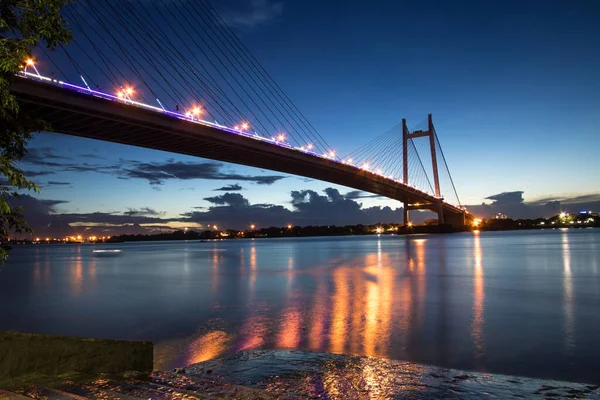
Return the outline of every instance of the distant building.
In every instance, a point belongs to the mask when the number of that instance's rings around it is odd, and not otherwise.
[[[492,216],[493,219],[508,219],[508,218],[507,214],[503,213],[497,213]]]
[[[599,212],[585,211],[580,211],[579,214],[584,216],[595,217],[600,217],[600,213]]]

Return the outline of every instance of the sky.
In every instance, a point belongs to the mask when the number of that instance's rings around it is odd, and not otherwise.
[[[498,211],[516,217],[550,216],[559,211],[600,208],[600,158],[596,157],[600,122],[600,24],[600,3],[593,1],[501,1],[376,1],[367,5],[361,1],[340,1],[226,0],[213,3],[222,17],[338,154],[348,154],[406,118],[410,128],[419,125],[430,112],[462,204],[485,218]],[[37,134],[30,144],[30,154],[19,164],[42,189],[42,193],[23,196],[19,201],[30,204],[29,216],[39,234],[65,234],[84,229],[114,233],[212,225],[239,229],[250,226],[401,222],[401,203],[324,182],[225,163],[45,132]],[[90,72],[89,79],[107,86],[101,75]],[[55,68],[42,60],[37,66],[43,73]],[[55,61],[61,65],[66,61],[57,55]]]

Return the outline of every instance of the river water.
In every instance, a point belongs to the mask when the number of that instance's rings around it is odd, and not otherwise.
[[[441,235],[388,236],[277,239],[101,244],[15,246],[4,269],[0,273],[0,330],[126,339],[150,340],[155,343],[155,368],[167,369],[207,360],[235,351],[250,349],[292,349],[382,357],[461,369],[600,384],[600,230],[592,229],[509,232],[482,232]],[[95,255],[94,249],[122,249],[119,256],[103,257]]]

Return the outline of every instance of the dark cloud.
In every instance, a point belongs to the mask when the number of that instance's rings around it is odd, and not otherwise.
[[[50,175],[56,173],[53,171],[37,171],[27,170],[23,170],[24,175],[28,178],[33,178],[33,177]]]
[[[56,154],[52,148],[32,148],[22,160],[23,163],[45,168],[45,171],[27,171],[27,176],[32,177],[51,174],[57,172],[94,172],[115,175],[120,179],[141,179],[146,180],[153,186],[161,185],[168,180],[185,180],[200,179],[225,181],[230,180],[242,181],[265,185],[270,185],[286,177],[281,175],[246,175],[224,172],[223,168],[225,164],[211,161],[195,162],[183,162],[170,158],[163,162],[140,162],[132,160],[120,160],[116,163],[110,164],[103,164],[83,162],[73,162],[71,158]],[[82,157],[102,159],[101,157],[90,154],[83,154]],[[226,190],[239,190],[234,188],[240,185],[232,185],[232,189]]]
[[[383,198],[383,196],[369,193],[362,191],[358,190],[354,190],[347,193],[343,196],[347,199],[356,200],[354,199],[371,198]]]
[[[49,181],[45,184],[52,186],[60,186],[69,185],[72,183],[67,182],[53,181]]]
[[[486,199],[493,200],[492,204],[471,205],[467,207],[471,213],[477,216],[488,218],[498,213],[503,213],[514,219],[527,218],[532,219],[542,217],[550,217],[562,212],[576,213],[582,210],[600,210],[600,194],[588,194],[569,197],[553,196],[549,196],[529,202],[524,201],[523,196],[524,191],[515,191],[513,192],[505,192],[486,197]]]
[[[211,161],[205,162],[177,162],[171,159],[163,163],[155,162],[143,163],[130,161],[128,166],[119,171],[119,178],[124,179],[144,179],[153,185],[161,185],[167,180],[175,179],[184,180],[196,179],[217,180],[227,180],[248,181],[260,184],[269,185],[286,177],[278,175],[244,175],[221,172],[223,164]]]
[[[27,194],[23,194],[19,196],[10,198],[9,202],[13,207],[23,206],[23,214],[32,229],[38,234],[46,234],[53,235],[58,232],[63,233],[71,232],[71,228],[65,220],[61,218],[55,218],[54,214],[57,213],[56,206],[68,202],[63,200],[41,200]]]
[[[140,209],[130,209],[122,214],[132,216],[156,216],[163,215],[166,213],[164,212],[160,212],[148,207],[144,207]]]
[[[204,210],[199,209],[182,215],[182,222],[198,223],[203,224],[217,223],[221,226],[245,230],[250,222],[262,227],[275,226],[284,226],[290,223],[297,225],[334,225],[371,224],[379,222],[401,222],[403,215],[402,208],[378,207],[362,208],[361,204],[347,198],[334,188],[326,188],[323,195],[311,190],[291,192],[291,198],[292,210],[279,205],[267,204],[252,204],[239,193],[227,193],[223,195],[205,199],[214,205]],[[411,216],[417,223],[432,217],[431,213],[412,212]]]
[[[239,191],[243,190],[242,186],[238,184],[231,184],[233,185],[229,185],[219,188],[212,190],[214,191]]]
[[[57,215],[71,223],[96,224],[111,224],[115,225],[130,224],[160,223],[165,222],[162,218],[144,215],[136,215],[113,213],[94,212],[94,213],[79,214],[75,213],[66,213]]]
[[[600,194],[585,194],[587,195],[582,195],[574,197],[569,197],[561,199],[559,200],[566,204],[594,203],[599,202],[600,202]]]
[[[249,206],[249,201],[240,194],[236,193],[226,193],[220,196],[204,198],[204,200],[217,205],[226,205],[238,208],[245,207]]]
[[[93,164],[85,162],[78,162],[73,160],[73,158],[56,154],[53,148],[31,148],[26,155],[20,162],[29,165],[40,167],[44,167],[44,171],[25,171],[26,176],[31,177],[52,174],[58,172],[88,172],[113,173],[121,168],[118,164],[113,165]]]
[[[208,208],[196,207],[191,211],[174,218],[164,217],[162,213],[148,207],[137,209],[129,209],[125,212],[59,213],[56,206],[67,202],[63,200],[40,200],[28,195],[13,200],[13,205],[24,205],[25,215],[38,236],[60,236],[77,234],[83,232],[106,235],[129,233],[154,233],[159,229],[174,229],[167,226],[174,223],[199,224],[217,224],[223,228],[246,229],[251,222],[261,227],[284,226],[290,223],[297,225],[334,225],[371,224],[379,222],[402,222],[402,208],[378,207],[363,208],[358,202],[347,198],[336,189],[328,188],[321,193],[309,190],[291,192],[292,210],[280,205],[266,204],[252,204],[239,193],[228,193],[204,199],[212,204]],[[420,222],[432,217],[431,213],[412,212],[411,216],[414,221]]]
[[[121,167],[119,164],[111,165],[107,165],[84,163],[74,163],[70,164],[66,164],[62,165],[60,171],[73,172],[93,172],[109,174],[113,174],[118,173]]]
[[[49,207],[54,213],[54,208],[56,205],[69,203],[69,201],[65,200],[39,200],[41,203]],[[28,195],[23,195],[23,196],[27,196],[32,197]]]
[[[49,160],[71,160],[71,157],[66,156],[62,155],[56,154],[55,149],[48,147],[44,147],[36,148],[34,147],[27,150],[27,154],[23,157],[22,161],[25,161],[31,163],[45,162]]]
[[[99,212],[83,214],[73,213],[60,213],[56,206],[69,202],[64,200],[38,199],[26,193],[17,197],[13,197],[9,201],[12,206],[23,206],[24,216],[34,231],[34,235],[59,237],[77,234],[90,229],[97,233],[102,232],[109,234],[132,233],[151,233],[151,231],[139,224],[162,224],[169,221],[156,216],[146,215],[128,215],[124,213],[105,213]],[[145,208],[141,211],[153,212],[153,210]]]
[[[505,192],[498,194],[486,197],[486,199],[493,200],[495,204],[499,205],[502,204],[517,204],[525,202],[522,196],[524,192],[522,191],[514,191],[512,192]]]
[[[541,205],[557,201],[559,201],[563,198],[556,196],[548,196],[550,197],[546,197],[535,200],[530,203],[533,204]]]
[[[106,160],[106,158],[98,155],[97,154],[89,153],[83,153],[85,154],[80,154],[80,157],[85,158],[90,158],[95,159]]]

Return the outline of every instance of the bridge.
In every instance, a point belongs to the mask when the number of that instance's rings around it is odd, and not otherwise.
[[[208,75],[202,80],[197,71],[192,71],[203,85],[197,89],[205,95],[204,100],[196,93],[192,101],[186,104],[182,98],[185,94],[175,90],[175,107],[166,107],[143,77],[139,66],[130,70],[149,88],[158,105],[136,99],[132,85],[115,83],[115,93],[108,93],[90,85],[81,72],[81,68],[67,49],[63,50],[75,67],[83,84],[74,84],[63,76],[45,76],[39,72],[33,60],[27,60],[22,71],[11,83],[11,91],[16,95],[22,110],[48,122],[54,131],[63,134],[136,146],[261,168],[320,180],[380,195],[404,203],[404,227],[410,227],[409,210],[429,210],[437,214],[439,223],[462,229],[472,218],[460,204],[456,195],[455,205],[444,198],[440,184],[438,158],[443,156],[430,114],[424,129],[409,131],[405,120],[395,129],[369,143],[347,157],[340,158],[297,110],[291,107],[288,98],[273,89],[269,105],[280,103],[279,115],[271,109],[271,123],[275,128],[271,134],[266,134],[268,123],[249,122],[253,116],[258,120],[257,101],[253,95],[247,95],[254,105],[245,114],[241,110],[247,103],[234,103],[223,88],[217,84],[227,84]],[[414,143],[420,137],[427,140],[432,173],[426,173],[423,161]],[[79,26],[81,35],[89,40],[100,59],[106,60],[107,56],[85,32],[85,27]],[[217,112],[226,121],[232,121],[231,109],[242,115],[237,124],[233,122],[221,124],[216,121]],[[242,74],[253,70],[256,77],[260,70],[249,56],[245,58],[253,62]],[[422,179],[418,188],[411,180],[411,173],[419,172]],[[263,82],[263,86],[253,89],[256,94],[266,94],[264,88],[276,88]],[[224,98],[211,104],[208,100],[220,94]],[[252,125],[261,126],[262,134],[252,130]],[[216,108],[213,112],[208,111],[209,103]],[[90,12],[98,10],[89,2]],[[210,7],[209,3],[199,2],[200,6]],[[218,16],[213,8],[207,8],[213,15]],[[54,54],[45,53],[49,61]],[[450,174],[444,159],[445,171]],[[94,14],[94,18],[102,18],[100,14]],[[229,35],[229,40],[240,40]],[[140,7],[148,6],[140,2]],[[457,193],[452,182],[452,190]]]

